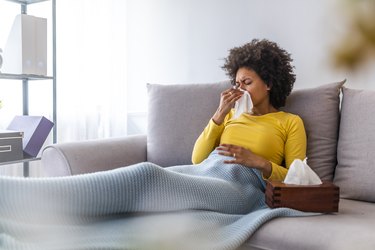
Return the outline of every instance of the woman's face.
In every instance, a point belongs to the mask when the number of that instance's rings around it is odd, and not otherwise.
[[[264,103],[264,102],[269,103],[269,89],[270,89],[266,84],[254,70],[244,67],[240,68],[239,68],[236,74],[236,86],[243,90],[247,91],[250,93],[252,101],[255,107],[256,106],[257,106]]]

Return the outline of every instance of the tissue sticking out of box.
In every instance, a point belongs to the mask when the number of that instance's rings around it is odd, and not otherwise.
[[[286,184],[307,185],[318,185],[322,184],[322,182],[317,174],[308,166],[307,161],[306,163],[307,158],[306,157],[303,161],[299,159],[295,159],[292,163],[284,180],[285,185]]]
[[[243,92],[245,92],[244,93],[240,99],[236,101],[234,109],[235,109],[235,111],[233,117],[235,119],[236,119],[243,113],[247,113],[252,114],[253,104],[250,94],[248,91],[245,91],[241,89],[238,89]]]

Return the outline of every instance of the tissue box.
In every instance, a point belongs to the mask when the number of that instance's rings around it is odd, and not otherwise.
[[[339,187],[330,182],[323,181],[323,183],[319,185],[301,185],[287,184],[275,181],[268,181],[266,185],[266,194],[265,192],[266,203],[270,208],[287,207],[306,212],[312,212],[327,213],[338,212],[339,200]]]
[[[8,130],[0,130],[0,162],[3,162],[19,160],[23,158],[22,141],[23,133],[21,132],[12,131]]]

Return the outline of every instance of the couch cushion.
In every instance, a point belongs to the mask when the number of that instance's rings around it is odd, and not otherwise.
[[[375,104],[375,91],[367,90],[358,90],[343,88],[343,96],[341,116],[341,122],[339,134],[337,158],[338,156],[338,164],[336,169],[334,182],[340,187],[340,192],[342,197],[367,201],[375,202],[375,181],[374,183],[375,171],[374,161],[375,157],[375,118],[373,111]]]
[[[171,85],[147,84],[148,94],[148,125],[147,129],[148,133],[147,146],[147,160],[162,166],[168,166],[186,164],[191,164],[191,155],[195,141],[203,130],[219,105],[220,97],[220,93],[225,89],[231,86],[229,81],[225,81],[214,84],[189,84]]]
[[[375,249],[375,239],[373,236],[375,217],[375,205],[367,202],[340,199],[340,204],[339,213],[302,217],[282,217],[273,219],[262,226],[241,249],[264,249],[291,250],[297,249],[310,250],[324,249],[325,250],[350,250],[354,249],[369,250]]]
[[[337,163],[336,158],[339,121],[340,90],[345,81],[345,80],[340,82],[328,84],[313,88],[307,89],[294,90],[288,98],[285,106],[283,110],[299,115],[303,119],[307,136],[307,150],[308,164],[318,175],[323,180],[328,180],[332,181],[335,167]]]

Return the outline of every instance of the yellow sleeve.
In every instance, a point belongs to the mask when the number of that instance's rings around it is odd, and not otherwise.
[[[195,143],[192,154],[192,160],[193,164],[197,164],[201,162],[208,157],[208,156],[219,144],[221,135],[224,129],[224,123],[220,125],[218,125],[214,122],[211,119],[208,124],[200,135]]]
[[[286,141],[284,146],[285,150],[284,161],[285,159],[285,167],[276,164],[271,161],[272,167],[272,171],[270,176],[267,180],[274,180],[283,181],[285,178],[289,168],[292,163],[295,159],[299,159],[304,160],[306,156],[307,140],[304,125],[302,120],[299,116],[295,116],[295,119],[292,120],[288,126]]]

